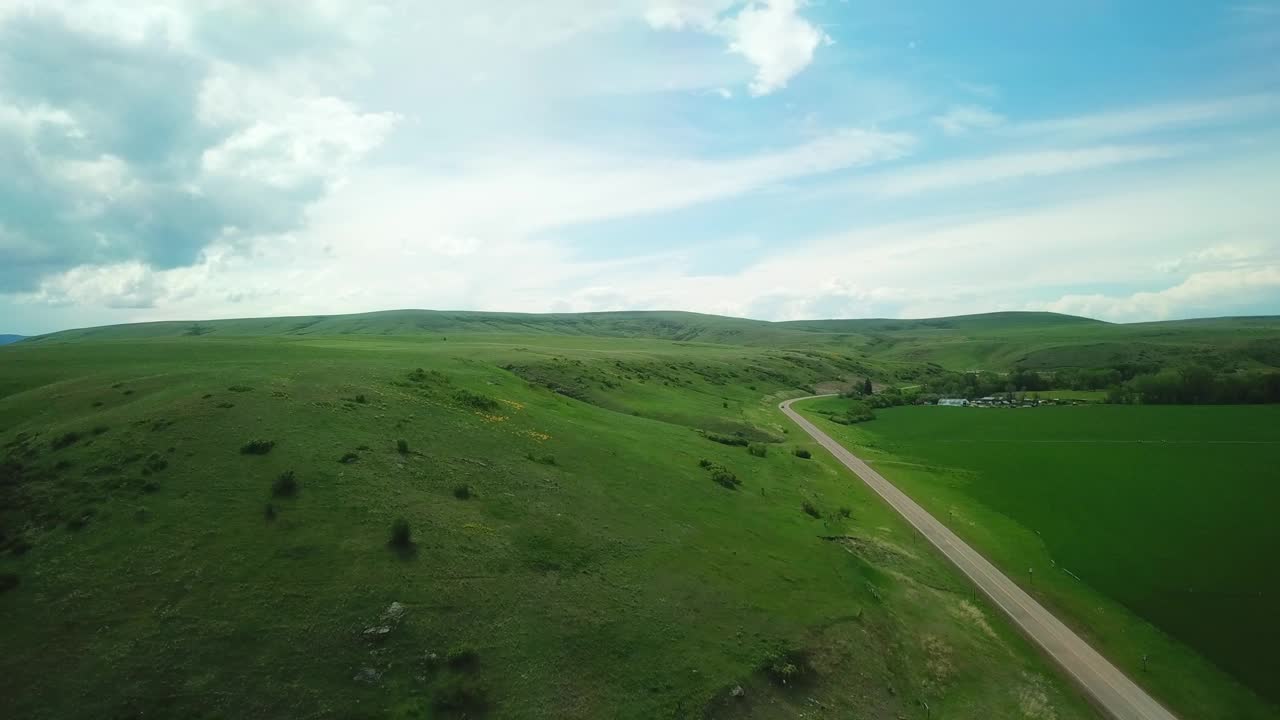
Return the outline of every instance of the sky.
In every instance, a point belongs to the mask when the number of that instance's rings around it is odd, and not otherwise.
[[[1280,312],[1280,0],[1043,0],[1035,3],[987,0],[664,0],[272,1],[0,0],[0,332],[34,334],[68,328],[138,321],[341,313],[403,308],[545,312],[663,309],[779,320],[843,317],[925,317],[1002,310],[1048,310],[1123,322]]]

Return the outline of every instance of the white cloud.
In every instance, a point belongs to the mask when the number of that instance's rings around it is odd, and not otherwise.
[[[830,38],[818,28],[798,15],[799,0],[766,0],[763,4],[752,3],[734,18],[726,22],[723,28],[730,40],[729,48],[731,52],[742,55],[756,67],[756,75],[749,87],[751,94],[758,96],[769,94],[786,86],[789,80],[809,65],[818,46]]]
[[[1119,322],[1172,319],[1209,314],[1226,315],[1238,312],[1253,313],[1252,309],[1264,304],[1274,304],[1280,297],[1280,263],[1268,266],[1197,273],[1191,275],[1179,284],[1157,291],[1131,293],[1126,295],[1070,294],[1047,304],[1043,308],[1056,312],[1082,315]]]
[[[1004,117],[984,107],[973,105],[958,105],[950,108],[944,113],[933,118],[934,123],[940,127],[948,135],[962,135],[974,130],[988,129],[999,126],[1005,122]]]
[[[658,0],[651,4],[644,16],[652,28],[667,30],[696,30],[724,38],[730,53],[742,56],[755,68],[755,75],[747,88],[753,96],[767,95],[786,87],[789,81],[812,63],[816,49],[821,45],[834,43],[833,39],[799,14],[803,0],[751,0],[735,14],[724,14],[737,3],[714,0]]]
[[[644,13],[645,18],[651,27],[662,30],[677,30],[693,29],[709,31],[715,28],[721,14],[739,1],[737,0],[653,0]]]
[[[1042,150],[988,155],[974,158],[925,164],[890,171],[853,183],[854,187],[877,194],[888,195],[906,195],[955,188],[963,188],[1016,179],[1052,176],[1174,157],[1184,152],[1177,147],[1136,145],[1132,146],[1104,146],[1057,150]]]
[[[277,101],[279,107],[235,132],[221,143],[204,151],[201,160],[202,167],[206,172],[252,179],[277,187],[292,188],[317,178],[339,177],[345,168],[374,148],[380,145],[399,119],[395,114],[361,112],[345,101],[332,97],[303,97]]]
[[[1224,124],[1280,113],[1280,95],[1269,93],[1255,94],[1196,101],[1160,104],[1116,111],[1101,112],[1039,122],[1025,123],[1014,128],[1014,132],[1023,135],[1056,135],[1084,139],[1127,136],[1171,130]]]

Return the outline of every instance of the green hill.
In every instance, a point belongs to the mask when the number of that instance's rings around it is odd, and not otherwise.
[[[748,347],[578,335],[471,333],[445,339],[378,335],[237,338],[211,335],[137,338],[133,327],[112,331],[126,340],[20,343],[0,353],[0,648],[0,716],[20,718],[181,717],[554,718],[789,718],[815,711],[835,717],[917,717],[925,702],[936,712],[1013,719],[1047,707],[1061,720],[1094,716],[1076,693],[893,514],[812,445],[789,434],[775,402],[840,369],[841,358]],[[405,520],[409,539],[396,545],[392,527]]]

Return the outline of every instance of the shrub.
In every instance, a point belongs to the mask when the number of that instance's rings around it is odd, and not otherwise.
[[[549,454],[540,456],[536,456],[531,450],[526,453],[526,458],[533,461],[552,466],[557,465],[557,462],[554,456]]]
[[[748,450],[751,455],[762,458],[767,456],[768,452],[767,446],[762,443],[752,443],[748,446]]]
[[[482,394],[477,393],[464,389],[460,389],[453,396],[455,400],[462,404],[478,410],[493,410],[499,408],[499,403],[494,399]]]
[[[802,511],[813,518],[817,519],[821,517],[821,513],[815,505],[809,500],[807,499],[802,502]]]
[[[744,447],[750,445],[750,442],[744,438],[736,436],[730,436],[713,433],[704,433],[707,439],[717,443],[732,446],[740,446]]]
[[[72,431],[57,437],[50,442],[52,450],[59,450],[70,446],[81,440],[81,433]]]
[[[272,488],[272,493],[274,497],[291,497],[295,496],[298,490],[298,484],[295,474],[293,470],[289,470],[280,474],[273,483]]]
[[[454,497],[461,500],[469,500],[472,496],[472,489],[467,485],[459,485],[454,488],[453,493]]]
[[[109,429],[109,427],[105,425],[97,425],[92,430],[92,434],[96,436],[106,433]]]
[[[717,483],[728,489],[735,489],[740,485],[741,481],[731,472],[724,468],[716,468],[711,471],[711,478]]]
[[[803,459],[810,459],[812,456],[811,452],[807,449],[798,447],[794,449],[793,454],[797,457]]]
[[[406,439],[399,439],[396,443],[398,452],[403,455],[409,453],[409,445]]]
[[[99,400],[95,400],[92,404],[92,407],[100,407],[104,405],[103,401]]]
[[[277,511],[275,507],[272,503],[267,503],[264,510],[264,517],[266,521],[270,522],[275,520],[277,516]]]
[[[357,394],[354,398],[354,402],[361,404],[367,404],[368,400],[364,394]]]
[[[454,670],[460,672],[474,672],[479,668],[480,658],[478,652],[471,648],[459,648],[450,651],[447,655],[445,660],[449,667]]]
[[[847,519],[851,517],[852,512],[851,508],[845,506],[839,507],[838,513],[841,518]]]
[[[18,575],[14,573],[0,573],[0,593],[6,592],[15,588],[19,585],[20,580]]]
[[[698,464],[704,469],[708,471],[712,480],[718,484],[728,489],[737,489],[741,482],[735,475],[722,465],[704,459]]]
[[[773,653],[765,658],[762,669],[771,682],[778,686],[791,688],[804,684],[813,678],[815,673],[806,653],[802,651],[791,650],[791,651]]]
[[[229,409],[235,407],[234,403],[228,402],[221,402],[215,406],[220,409]]]
[[[347,452],[340,458],[339,462],[343,464],[350,464],[355,462],[359,460],[359,455],[354,452]]]
[[[242,446],[240,450],[241,454],[265,455],[273,449],[276,443],[270,440],[255,439],[250,441]]]
[[[232,392],[237,392],[241,393],[245,392],[249,392],[253,390],[253,388],[248,386],[242,385],[233,385],[228,387],[228,390]]]
[[[144,493],[151,494],[160,491],[160,484],[155,480],[145,480],[141,485],[141,489]]]

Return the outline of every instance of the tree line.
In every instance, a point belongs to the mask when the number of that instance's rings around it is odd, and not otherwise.
[[[915,394],[917,398],[946,397],[970,398],[1052,390],[1105,390],[1110,403],[1175,404],[1247,404],[1280,403],[1280,371],[1217,371],[1206,366],[1193,364],[1180,367],[1158,368],[1127,366],[1091,369],[1066,369],[1050,372],[1043,372],[1021,368],[1004,375],[988,371],[971,373],[937,372],[923,379]],[[904,397],[898,404],[909,401]]]

